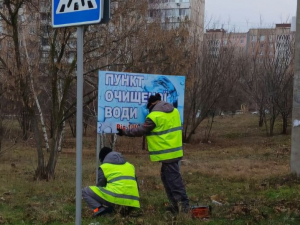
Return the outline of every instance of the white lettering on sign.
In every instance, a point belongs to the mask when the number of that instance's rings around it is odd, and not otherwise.
[[[144,76],[138,75],[120,74],[115,74],[107,73],[105,76],[105,85],[117,86],[136,87],[142,87],[142,83],[144,79]]]
[[[113,117],[117,119],[120,118],[121,121],[125,120],[136,119],[137,119],[138,112],[136,107],[112,107],[106,106],[104,112],[105,118],[111,118]]]
[[[154,95],[157,93],[152,93],[136,91],[128,91],[118,90],[114,91],[110,90],[107,90],[105,93],[105,100],[108,102],[112,102],[113,100],[117,100],[117,102],[124,103],[136,103],[140,105],[143,104],[147,103],[148,99],[150,95]],[[161,92],[160,94],[162,98],[163,101],[167,101],[167,99],[168,93],[164,92],[163,95]]]

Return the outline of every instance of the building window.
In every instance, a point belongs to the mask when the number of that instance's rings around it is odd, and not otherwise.
[[[186,16],[190,15],[190,9],[186,8],[181,8],[183,9],[179,9],[179,16]]]
[[[270,34],[269,39],[270,42],[271,40],[272,42],[273,38]]]
[[[49,56],[49,52],[42,52],[42,58],[48,58]]]
[[[244,43],[244,39],[241,39],[240,42],[242,45]]]
[[[34,21],[35,19],[35,14],[34,13],[30,13],[29,17],[29,21]]]
[[[41,13],[41,20],[47,20],[48,18],[48,17],[47,13]]]
[[[71,48],[75,48],[77,43],[76,40],[71,40],[69,44],[70,49]],[[93,40],[91,43],[92,46],[97,47],[97,43],[93,43],[95,42]]]
[[[41,42],[42,46],[47,46],[48,44],[48,39],[46,38],[41,38]]]
[[[263,48],[264,46],[264,44],[260,44],[260,47]]]
[[[259,51],[261,52],[258,54],[263,55],[263,51]]]
[[[25,19],[24,15],[20,15],[19,18],[22,23],[23,21],[24,23]]]
[[[260,37],[260,41],[265,41],[265,36],[263,35],[261,36]]]
[[[178,17],[179,15],[179,9],[168,9],[166,10],[165,11],[165,16],[168,17]]]
[[[253,35],[252,38],[253,43],[254,42],[257,41],[257,36]]]
[[[149,10],[149,17],[156,18],[163,16],[162,15],[161,13],[163,12],[161,10],[153,9],[151,10]]]
[[[74,60],[75,56],[76,55],[72,52],[71,52],[68,54],[69,62],[72,62]]]
[[[30,27],[29,33],[31,34],[35,34],[35,28],[34,27]]]
[[[29,53],[29,57],[30,59],[34,59],[35,58],[35,54],[33,53]]]
[[[42,27],[41,25],[41,31],[44,33],[48,33],[48,26],[47,25],[43,25]]]

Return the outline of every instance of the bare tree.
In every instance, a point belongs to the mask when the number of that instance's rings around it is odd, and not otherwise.
[[[292,67],[293,63],[293,37],[287,30],[281,29],[263,29],[262,33],[256,32],[253,36],[254,39],[249,54],[252,55],[249,61],[250,66],[249,71],[244,78],[245,90],[257,105],[259,110],[259,125],[265,124],[267,133],[269,135],[274,135],[274,125],[277,118],[281,113],[283,122],[282,133],[287,133],[287,120],[291,112],[292,106],[291,107],[292,87],[293,71]]]
[[[6,94],[11,96],[9,97],[15,102],[20,102],[22,106],[20,107],[21,115],[21,125],[23,132],[23,137],[25,140],[28,138],[28,134],[30,122],[33,112],[30,102],[30,98],[28,80],[28,74],[25,74],[23,69],[24,61],[22,57],[21,49],[20,44],[21,43],[19,30],[20,31],[22,23],[22,18],[20,14],[22,6],[27,1],[23,0],[18,0],[14,1],[8,0],[3,2],[3,8],[0,12],[3,24],[3,30],[4,30],[1,42],[3,47],[1,53],[0,60],[3,67],[3,71],[7,77],[7,85],[8,85]]]
[[[235,46],[220,46],[218,40],[213,37],[202,43],[200,51],[194,52],[190,57],[192,63],[188,72],[187,78],[186,99],[188,99],[187,103],[185,106],[185,118],[183,134],[183,140],[188,143],[195,131],[202,121],[207,117],[209,113],[216,110],[218,102],[222,99],[227,98],[236,82],[245,68],[244,65],[245,59],[243,54],[235,54]]]

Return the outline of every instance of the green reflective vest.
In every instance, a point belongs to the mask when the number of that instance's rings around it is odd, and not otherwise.
[[[149,118],[157,125],[146,137],[151,161],[162,161],[181,157],[183,156],[182,143],[182,128],[179,111],[175,107],[172,113],[168,113],[155,111],[148,114],[147,118]]]
[[[125,164],[119,165],[107,163],[103,163],[100,167],[103,171],[104,175],[107,180],[107,185],[104,187],[90,186],[91,190],[92,190],[99,196],[105,200],[111,203],[126,206],[136,207],[139,208],[140,206],[139,199],[139,195],[138,188],[135,175],[135,169],[133,165],[127,162]]]

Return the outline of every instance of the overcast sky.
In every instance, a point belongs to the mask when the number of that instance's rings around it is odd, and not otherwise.
[[[223,28],[229,31],[242,32],[247,32],[251,28],[266,28],[273,27],[277,23],[290,23],[292,17],[296,15],[297,0],[205,0],[205,29],[219,28]]]

